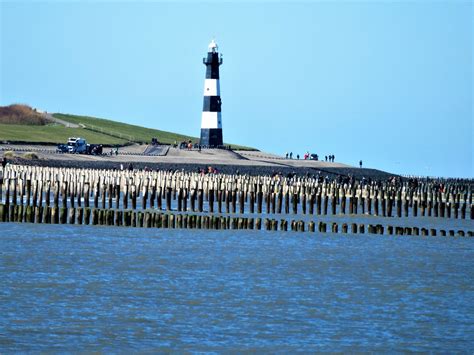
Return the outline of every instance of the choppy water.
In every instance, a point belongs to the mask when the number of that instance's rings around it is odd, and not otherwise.
[[[323,235],[269,232],[123,229],[79,226],[2,224],[0,228],[0,348],[2,352],[41,351],[194,350],[203,351],[250,350],[280,352],[296,350],[337,351],[472,351],[474,347],[474,242],[472,238]]]

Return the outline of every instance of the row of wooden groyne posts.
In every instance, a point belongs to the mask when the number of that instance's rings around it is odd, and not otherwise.
[[[474,236],[474,232],[470,230],[466,231],[462,229],[445,229],[410,227],[405,227],[377,224],[322,222],[294,220],[246,217],[237,217],[213,215],[201,215],[181,213],[163,213],[159,212],[88,208],[78,207],[74,208],[9,205],[0,204],[0,222],[5,222],[59,224],[70,224],[102,226],[131,227],[174,229],[239,230],[295,231],[302,232],[337,233],[395,235],[448,236]]]
[[[232,227],[234,223],[244,225],[249,229],[259,229],[259,220],[264,229],[277,230],[300,229],[304,221],[269,218],[273,215],[353,215],[367,215],[389,217],[423,217],[458,219],[474,219],[473,192],[474,182],[470,180],[456,181],[445,181],[442,186],[436,181],[423,181],[414,186],[406,181],[396,185],[384,182],[342,184],[335,181],[325,181],[312,177],[253,176],[220,174],[203,174],[180,171],[131,171],[40,167],[16,165],[8,165],[0,171],[0,221],[54,222],[133,226],[167,226],[166,218],[174,219],[172,225],[184,228],[195,225]],[[330,231],[347,230],[354,234],[372,230],[371,224],[361,229],[359,225],[350,224],[337,228],[332,223]],[[396,227],[391,227],[400,234],[423,234],[423,227],[419,231]],[[307,222],[307,229],[322,231],[321,223]],[[265,214],[268,218],[257,218],[231,215],[231,214]],[[375,225],[375,231],[380,231],[380,225]],[[384,230],[390,234],[389,226]],[[200,213],[194,215],[187,212]]]

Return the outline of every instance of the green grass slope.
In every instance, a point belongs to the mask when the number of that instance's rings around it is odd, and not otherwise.
[[[66,143],[69,137],[81,137],[86,139],[88,143],[110,145],[123,145],[131,143],[150,143],[153,137],[157,138],[160,143],[171,144],[175,142],[188,141],[198,142],[198,138],[155,129],[148,128],[94,117],[55,113],[53,116],[64,121],[80,125],[80,128],[69,128],[57,123],[47,123],[43,125],[30,125],[26,126],[24,122],[18,125],[16,121],[5,123],[0,122],[0,141],[44,143],[53,143],[55,144]],[[233,149],[256,150],[253,148],[226,143],[226,145],[231,145]]]
[[[178,142],[186,140],[197,141],[197,138],[179,134],[128,124],[110,120],[86,116],[81,116],[65,114],[53,114],[53,116],[62,120],[73,123],[83,125],[86,130],[100,133],[137,143],[147,142],[149,143],[153,137],[157,138],[160,143],[173,144],[175,140]]]
[[[0,124],[0,141],[45,143],[56,143],[54,144],[66,143],[68,138],[76,136],[85,138],[90,143],[95,144],[118,145],[122,145],[127,143],[127,140],[114,137],[80,128],[68,128],[61,125],[30,126],[11,124]]]
[[[57,113],[52,115],[62,120],[84,126],[86,130],[108,135],[117,138],[139,143],[146,142],[150,142],[153,137],[156,137],[160,143],[172,144],[176,141],[178,142],[190,140],[194,142],[198,142],[198,138],[180,134],[128,124],[110,120],[86,116],[81,116],[66,114],[61,114]],[[257,150],[253,148],[226,143],[224,144],[231,145],[233,149],[252,150]]]

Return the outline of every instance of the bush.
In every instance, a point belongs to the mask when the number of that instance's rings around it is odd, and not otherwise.
[[[38,155],[36,153],[30,152],[28,152],[23,155],[23,158],[33,160],[39,159]]]
[[[5,156],[3,157],[9,158],[13,158],[15,155],[13,151],[5,151],[3,155]]]
[[[5,124],[12,124],[35,125],[45,125],[51,123],[45,116],[39,113],[34,109],[27,105],[17,104],[6,106],[0,106],[0,123]]]

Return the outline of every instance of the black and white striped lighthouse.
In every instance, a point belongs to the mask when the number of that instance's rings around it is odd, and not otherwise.
[[[207,58],[203,58],[203,62],[206,66],[206,75],[204,89],[204,93],[203,108],[201,126],[200,144],[203,146],[212,147],[218,147],[223,145],[222,123],[221,108],[221,103],[219,77],[219,66],[223,63],[222,56],[219,56],[218,47],[214,40],[212,40],[208,48]]]

